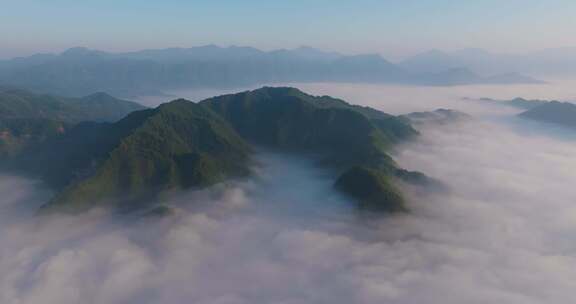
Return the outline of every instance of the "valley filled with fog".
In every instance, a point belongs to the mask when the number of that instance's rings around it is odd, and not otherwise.
[[[535,85],[476,85],[447,87],[347,84],[286,84],[315,95],[327,95],[394,114],[449,108],[471,114],[471,120],[447,124],[429,124],[420,128],[421,135],[415,140],[398,146],[392,155],[402,167],[423,172],[443,182],[450,190],[433,194],[405,187],[412,213],[373,218],[366,218],[355,212],[350,202],[335,192],[325,172],[309,161],[268,151],[258,153],[255,177],[219,185],[207,190],[182,194],[171,198],[179,208],[174,216],[158,219],[140,219],[126,223],[97,210],[82,216],[36,217],[36,209],[51,194],[37,182],[6,175],[0,177],[0,193],[11,193],[0,200],[0,302],[8,304],[107,303],[192,303],[211,304],[278,303],[288,304],[321,303],[567,303],[576,287],[576,192],[573,185],[576,180],[576,131],[516,118],[519,109],[462,99],[488,97],[502,100],[517,97],[574,100],[572,81],[565,80]],[[168,93],[174,97],[143,97],[136,100],[150,107],[178,97],[197,101],[215,95],[239,91],[235,90],[182,90]]]

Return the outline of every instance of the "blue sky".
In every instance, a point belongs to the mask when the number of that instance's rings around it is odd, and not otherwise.
[[[0,57],[28,54],[41,51],[58,51],[75,45],[114,51],[180,46],[184,47],[207,44],[256,46],[263,49],[286,48],[306,45],[349,53],[378,52],[391,57],[400,57],[431,48],[450,49],[477,47],[500,51],[517,52],[565,46],[576,46],[576,1],[570,0],[324,0],[213,0],[207,1],[179,0],[0,0]]]

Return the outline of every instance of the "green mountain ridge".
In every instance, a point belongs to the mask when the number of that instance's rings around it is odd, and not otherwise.
[[[304,155],[314,155],[318,163],[334,172],[336,188],[357,201],[360,207],[373,206],[368,210],[394,212],[407,211],[404,200],[396,185],[399,180],[422,185],[429,181],[425,175],[399,168],[389,155],[394,145],[418,135],[406,119],[365,107],[356,106],[328,96],[311,96],[293,88],[279,88],[266,87],[256,90],[214,97],[197,103],[179,99],[152,109],[136,111],[115,123],[80,123],[61,136],[20,154],[15,163],[18,169],[41,177],[59,192],[42,210],[49,211],[80,212],[94,207],[105,206],[122,211],[142,210],[161,202],[165,194],[182,189],[200,189],[232,178],[250,175],[251,152],[259,147]],[[353,176],[360,174],[371,183],[367,191],[359,191]]]
[[[103,202],[125,210],[129,210],[141,208],[142,201],[149,201],[164,191],[208,186],[230,177],[247,175],[249,171],[247,159],[250,149],[238,135],[214,113],[194,103],[182,100],[178,100],[163,105],[155,109],[136,112],[111,126],[101,140],[111,143],[103,158],[87,177],[75,181],[63,189],[45,208],[73,212],[86,210]],[[84,158],[90,162],[98,159],[98,155]]]
[[[349,165],[361,163],[378,163],[382,165],[391,165],[393,161],[383,152],[394,144],[418,134],[407,122],[396,117],[370,108],[351,105],[341,100],[326,96],[314,97],[293,88],[265,88],[258,90],[216,97],[200,102],[226,119],[243,137],[256,144],[294,151],[306,151],[324,153],[327,161]]]

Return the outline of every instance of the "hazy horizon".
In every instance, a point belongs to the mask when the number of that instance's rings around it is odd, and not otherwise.
[[[229,1],[183,1],[173,0],[154,3],[144,3],[132,0],[117,1],[107,0],[95,2],[63,0],[49,1],[28,0],[24,1],[5,1],[0,16],[5,24],[11,24],[0,29],[3,45],[0,51],[0,58],[20,57],[36,53],[55,52],[71,47],[78,46],[117,52],[122,51],[171,47],[186,47],[210,44],[251,46],[265,50],[297,47],[303,45],[351,54],[378,53],[394,60],[431,49],[452,50],[467,48],[481,48],[495,52],[518,53],[543,49],[576,46],[571,30],[576,26],[572,13],[576,10],[576,3],[564,0],[543,1],[529,0],[465,2],[449,0],[429,1],[387,1],[364,0],[351,2],[322,0],[311,2],[301,0],[286,2],[276,2],[253,0],[239,2]]]
[[[30,51],[12,55],[2,56],[0,53],[0,60],[9,60],[37,55],[48,54],[59,55],[71,49],[79,49],[77,48],[99,51],[114,54],[128,53],[151,50],[189,49],[212,46],[223,48],[253,48],[265,52],[271,52],[283,50],[294,50],[302,48],[309,48],[325,52],[336,53],[346,56],[350,56],[372,54],[376,54],[394,63],[397,63],[415,56],[429,52],[443,52],[448,54],[463,51],[482,51],[493,54],[502,55],[526,55],[553,50],[563,50],[576,51],[576,43],[571,46],[546,47],[538,49],[511,51],[502,51],[486,48],[470,46],[450,49],[425,48],[401,54],[390,54],[385,51],[370,50],[353,52],[347,52],[342,50],[323,48],[312,45],[303,44],[291,46],[281,46],[274,48],[262,48],[252,45],[208,43],[204,44],[175,45],[135,48],[118,49],[102,47],[88,47],[84,45],[72,45],[46,50]]]

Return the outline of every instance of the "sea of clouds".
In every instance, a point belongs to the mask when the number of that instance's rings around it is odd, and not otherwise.
[[[256,178],[231,183],[200,192],[184,194],[173,199],[179,208],[174,216],[162,219],[128,220],[110,217],[98,210],[82,216],[45,218],[34,216],[35,209],[51,194],[36,182],[12,176],[0,176],[0,303],[15,304],[109,303],[113,304],[152,303],[249,304],[270,303],[289,304],[360,303],[437,304],[464,303],[570,303],[576,288],[576,140],[569,130],[512,118],[517,110],[428,95],[424,102],[408,102],[399,95],[386,96],[384,88],[362,96],[365,88],[353,95],[353,89],[340,85],[332,87],[352,102],[367,104],[395,113],[439,107],[455,107],[474,115],[474,120],[451,124],[423,126],[418,140],[401,145],[393,154],[402,167],[424,172],[443,181],[451,191],[440,193],[408,192],[412,213],[370,220],[354,212],[352,203],[332,190],[332,177],[309,161],[291,156],[261,153]],[[321,93],[328,87],[303,88]]]

